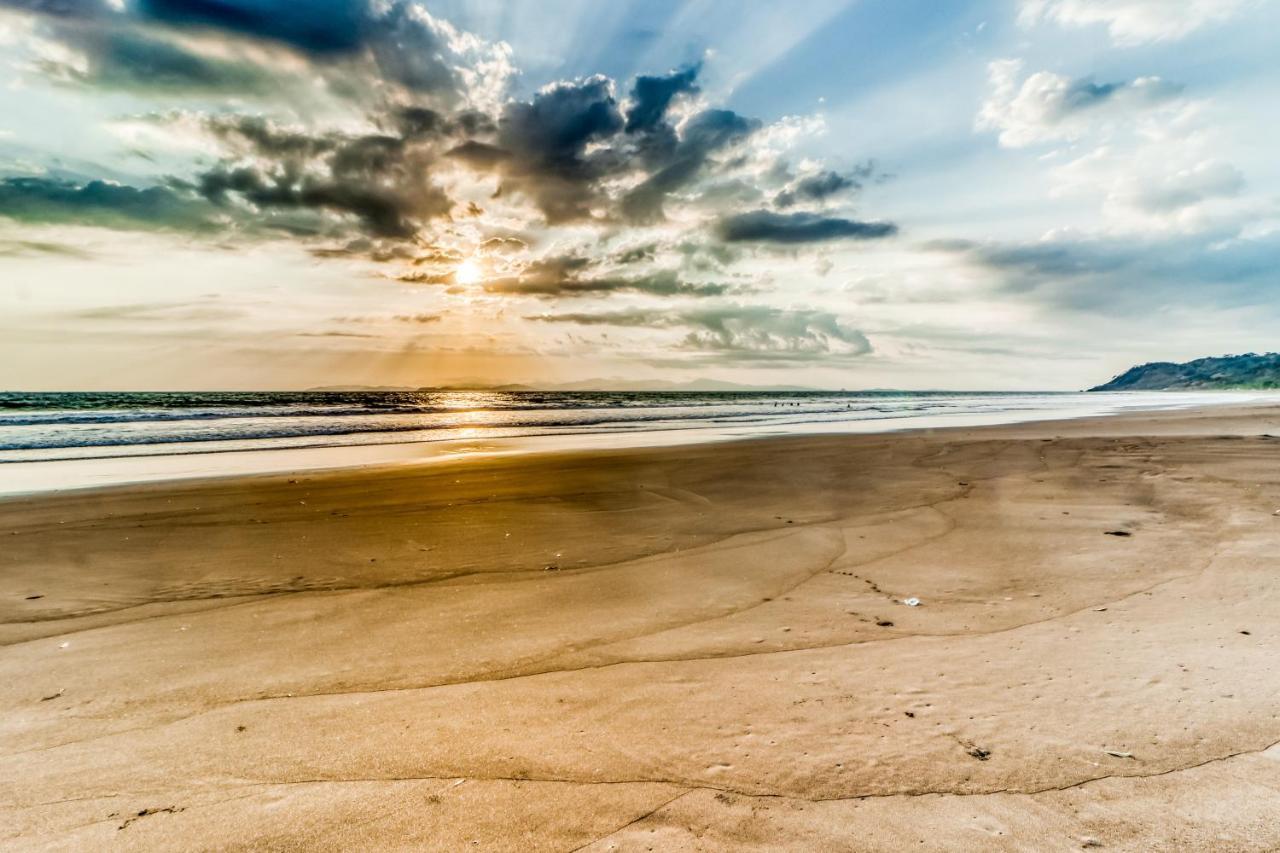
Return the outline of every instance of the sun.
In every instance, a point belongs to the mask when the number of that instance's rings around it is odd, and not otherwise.
[[[483,276],[482,269],[475,259],[469,258],[460,263],[456,268],[454,272],[454,278],[457,283],[463,285],[471,285],[480,281]]]

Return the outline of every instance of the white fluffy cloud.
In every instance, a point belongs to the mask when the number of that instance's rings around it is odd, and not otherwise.
[[[1019,147],[1042,142],[1075,140],[1083,136],[1100,123],[1120,119],[1136,111],[1141,111],[1176,98],[1182,88],[1158,77],[1141,77],[1128,82],[1098,83],[1090,78],[1073,78],[1047,71],[1038,71],[1022,79],[1022,61],[1014,59],[992,61],[988,67],[991,93],[981,107],[977,120],[978,129],[998,131],[1000,144],[1006,147]]]
[[[1252,0],[1022,0],[1019,20],[1025,27],[1046,21],[1069,27],[1104,25],[1115,44],[1128,45],[1178,39],[1207,24],[1229,18],[1242,8],[1251,4]]]
[[[1045,71],[1025,75],[1020,60],[999,60],[989,64],[990,91],[976,119],[978,129],[996,132],[1002,148],[1057,145],[1042,157],[1051,197],[1097,205],[1097,217],[1083,227],[1084,232],[1116,234],[1159,233],[1193,233],[1238,227],[1259,209],[1243,192],[1246,180],[1241,170],[1224,158],[1224,138],[1216,125],[1213,101],[1183,96],[1182,87],[1157,77],[1143,77],[1121,82],[1102,82]]]

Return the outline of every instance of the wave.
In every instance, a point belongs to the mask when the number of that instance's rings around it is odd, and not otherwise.
[[[243,441],[360,434],[473,430],[480,429],[538,429],[549,430],[594,428],[607,429],[644,428],[663,421],[700,422],[717,425],[769,422],[785,423],[812,422],[815,416],[866,419],[916,415],[932,411],[944,411],[950,407],[917,405],[892,409],[881,406],[799,407],[773,415],[770,410],[752,411],[712,409],[695,412],[660,409],[636,410],[542,410],[524,417],[489,411],[420,413],[407,417],[381,415],[374,417],[301,415],[286,419],[212,418],[196,423],[190,419],[170,420],[158,428],[155,421],[109,422],[62,421],[43,425],[50,429],[11,428],[0,423],[0,451],[148,444],[183,442]]]
[[[1081,411],[1099,406],[1101,396],[1065,393],[862,392],[704,393],[632,392],[221,392],[217,393],[176,393],[0,394],[0,454],[0,463],[55,458],[141,454],[144,447],[164,448],[158,452],[212,452],[219,449],[259,449],[593,432],[620,433],[643,430],[738,427],[792,429],[824,424],[958,414],[988,417],[1002,413]],[[1122,399],[1111,399],[1109,406],[1123,405]]]

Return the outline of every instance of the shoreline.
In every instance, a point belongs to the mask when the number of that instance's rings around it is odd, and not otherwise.
[[[400,845],[454,849],[760,849],[802,844],[822,849],[1077,849],[1091,838],[1111,849],[1266,849],[1280,845],[1273,792],[1280,783],[1280,724],[1274,713],[1280,631],[1273,557],[1280,502],[1280,406],[1268,404],[984,427],[462,458],[445,463],[134,485],[0,500],[0,804],[6,845],[42,849],[186,847],[335,849]]]
[[[965,429],[1103,419],[1145,414],[1208,411],[1265,405],[1266,395],[1260,393],[1211,403],[1204,402],[1098,411],[967,413],[799,423],[786,426],[684,426],[623,431],[583,431],[543,434],[454,437],[332,445],[323,444],[277,447],[177,450],[197,443],[173,443],[171,452],[136,453],[30,460],[0,460],[0,500],[43,493],[60,493],[151,482],[188,482],[229,477],[314,472],[440,462],[458,458],[649,447],[673,447],[709,443],[725,443],[791,436],[895,434],[938,429]],[[123,445],[122,449],[167,445]]]

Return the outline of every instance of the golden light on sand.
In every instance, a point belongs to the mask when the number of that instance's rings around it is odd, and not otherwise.
[[[455,270],[454,274],[454,278],[457,283],[463,285],[472,285],[480,281],[483,276],[483,271],[477,261],[472,258],[468,258],[459,264]]]

